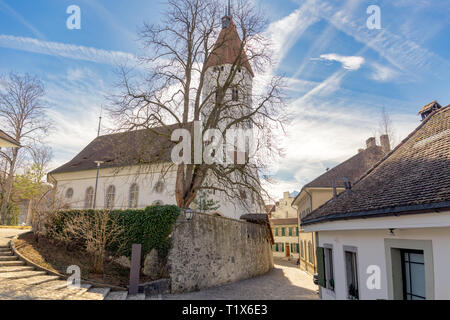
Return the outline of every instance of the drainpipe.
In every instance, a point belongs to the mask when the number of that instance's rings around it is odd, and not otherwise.
[[[309,195],[310,203],[310,207],[311,213],[313,209],[312,206],[312,195],[305,189],[304,191]],[[314,249],[314,238],[313,236],[312,243]],[[313,252],[313,259],[314,261],[315,253],[315,252]],[[308,270],[307,266],[308,266],[306,262],[306,270],[307,268]],[[315,270],[315,268],[313,265],[313,270]],[[314,231],[313,234],[314,235]],[[306,261],[306,259],[304,260]]]

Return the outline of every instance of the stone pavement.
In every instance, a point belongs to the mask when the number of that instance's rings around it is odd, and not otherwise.
[[[257,277],[222,286],[206,289],[200,291],[180,294],[163,295],[161,299],[178,300],[183,300],[187,299],[198,300],[216,300],[220,299],[229,300],[303,300],[318,299],[317,287],[313,282],[312,276],[301,270],[293,263],[277,259],[275,259],[275,267],[267,274]]]
[[[48,274],[44,271],[37,270],[31,266],[26,266],[24,262],[20,261],[17,256],[14,256],[12,250],[7,246],[9,241],[16,235],[28,231],[13,229],[8,229],[0,228],[0,300],[103,300],[144,300],[146,295],[140,294],[131,296],[125,291],[113,291],[109,288],[101,287],[93,287],[92,285],[84,283],[79,287],[68,286],[67,281],[57,276]]]

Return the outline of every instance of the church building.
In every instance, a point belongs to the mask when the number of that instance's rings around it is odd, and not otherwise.
[[[57,194],[64,199],[67,208],[80,209],[94,208],[98,209],[105,208],[123,209],[128,208],[141,208],[154,204],[176,204],[175,189],[177,166],[171,159],[171,151],[176,143],[169,140],[173,129],[179,128],[179,124],[156,128],[130,131],[106,135],[98,136],[71,160],[48,174],[48,181],[55,185]],[[229,13],[222,19],[222,28],[211,54],[206,62],[205,84],[202,93],[203,99],[217,99],[217,94],[224,94],[241,107],[251,109],[252,81],[254,74],[245,54],[242,54],[242,42]],[[252,197],[246,196],[247,206],[229,201],[220,191],[208,193],[208,197],[219,203],[219,208],[210,213],[236,219],[247,213],[264,212]],[[236,72],[230,92],[220,93],[215,86],[227,78],[230,72]],[[213,102],[207,102],[202,115],[211,110],[207,105]],[[185,124],[188,129],[192,127],[192,123]],[[223,125],[219,123],[219,129]]]

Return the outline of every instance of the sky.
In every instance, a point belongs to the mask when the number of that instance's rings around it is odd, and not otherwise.
[[[253,0],[267,16],[269,22],[265,33],[274,43],[276,62],[272,72],[285,78],[288,108],[293,117],[280,143],[285,155],[273,168],[274,182],[269,188],[274,198],[281,198],[284,191],[300,190],[303,185],[356,153],[358,149],[364,147],[366,139],[375,135],[378,141],[377,129],[383,108],[390,114],[394,130],[394,145],[407,136],[421,122],[417,112],[424,105],[436,99],[443,106],[450,104],[450,2],[446,0],[347,1],[319,0]],[[37,75],[45,84],[48,115],[55,125],[46,142],[52,146],[54,157],[50,168],[55,168],[71,159],[97,135],[98,118],[104,105],[108,104],[106,97],[113,89],[118,80],[117,65],[135,59],[143,50],[136,33],[144,22],[159,23],[167,2],[148,0],[38,0],[0,0],[0,75],[13,71]],[[70,15],[66,11],[70,5],[77,5],[81,11],[81,29],[68,29],[66,23]],[[374,11],[367,9],[374,4],[379,9],[380,25],[373,25]],[[102,133],[115,125],[107,119],[103,122]]]

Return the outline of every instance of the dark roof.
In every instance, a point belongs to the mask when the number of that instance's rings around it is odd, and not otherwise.
[[[0,130],[0,139],[6,140],[8,142],[17,146],[17,147],[21,147],[20,143],[12,137],[6,133],[2,130]]]
[[[275,225],[297,225],[298,223],[298,222],[297,218],[282,218],[280,219],[270,219],[270,223],[271,223]]]
[[[303,225],[330,220],[398,214],[426,212],[437,209],[450,207],[450,106],[435,111],[424,120],[419,127],[415,130],[381,161],[365,174],[353,187],[351,191],[342,192],[337,198],[329,201],[306,216],[302,221]]]
[[[381,146],[373,146],[359,152],[355,155],[331,169],[304,186],[304,188],[325,187],[332,187],[334,180],[337,187],[344,187],[344,177],[353,183],[363,175],[368,170],[376,164],[380,160],[384,157],[384,153]]]
[[[170,137],[173,130],[180,127],[180,124],[163,127],[130,131],[107,135],[97,137],[70,161],[54,170],[50,172],[50,174],[91,170],[96,168],[95,161],[104,161],[100,168],[120,167],[132,165],[156,163],[162,163],[171,161],[171,151],[173,147],[177,142],[170,141]],[[192,128],[191,123],[185,125],[186,128]]]
[[[254,77],[253,71],[251,67],[244,49],[242,47],[242,42],[240,38],[235,25],[232,18],[228,27],[222,29],[220,33],[213,49],[207,60],[206,64],[206,68],[214,66],[219,66],[225,64],[235,64],[239,66],[245,67],[250,73]]]

